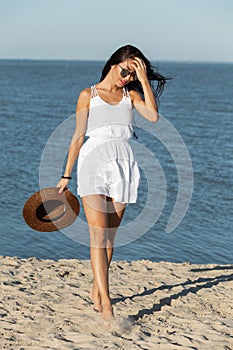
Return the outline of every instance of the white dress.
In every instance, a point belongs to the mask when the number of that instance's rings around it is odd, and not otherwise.
[[[112,105],[107,103],[101,99],[95,86],[91,86],[91,94],[89,114],[87,124],[86,136],[90,136],[81,148],[78,156],[77,177],[77,183],[78,185],[77,192],[81,197],[92,194],[103,194],[114,199],[115,202],[126,203],[135,203],[137,199],[137,194],[140,178],[140,172],[131,147],[128,141],[133,136],[133,117],[131,100],[127,89],[123,87],[123,95],[122,99],[118,104]]]

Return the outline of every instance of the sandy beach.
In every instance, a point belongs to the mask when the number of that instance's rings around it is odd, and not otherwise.
[[[233,308],[232,304],[233,288],[233,265],[199,265],[187,263],[178,264],[166,262],[137,261],[131,262],[113,262],[110,274],[111,296],[114,307],[115,319],[111,325],[102,323],[101,315],[93,310],[93,306],[89,299],[89,293],[92,282],[92,275],[89,261],[83,260],[40,260],[35,258],[21,259],[14,257],[0,257],[1,266],[0,317],[0,349],[14,350],[65,349],[79,350],[84,349],[90,350],[107,349],[113,350],[182,349],[209,349],[223,350],[233,349]]]

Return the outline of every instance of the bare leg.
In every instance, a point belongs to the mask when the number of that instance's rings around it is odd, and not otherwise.
[[[107,221],[108,219],[106,209],[106,197],[102,195],[92,195],[83,197],[83,205],[86,216],[88,222],[90,235],[90,251],[91,263],[94,276],[95,284],[96,282],[98,292],[93,291],[92,295],[92,299],[94,303],[96,308],[102,311],[102,315],[104,319],[113,317],[113,311],[109,294],[108,275],[108,265],[107,248],[106,250],[107,242]]]
[[[108,197],[108,229],[107,246],[108,266],[109,268],[111,263],[114,250],[114,242],[117,231],[119,226],[121,222],[125,211],[126,205],[126,204],[119,203],[115,202],[114,201],[113,199]]]
[[[108,204],[106,201],[106,197],[102,195],[90,195],[92,196],[83,197],[83,205],[89,226],[90,236],[90,249],[91,261],[94,277],[94,282],[92,291],[90,294],[91,298],[95,305],[95,309],[102,312],[103,318],[108,318],[113,316],[113,312],[109,293],[108,270],[112,259],[114,240],[116,232],[122,218],[124,212],[125,206],[119,203],[113,203],[111,199],[108,199]],[[112,207],[107,208],[107,204]],[[118,212],[115,211],[117,208]]]
[[[123,216],[126,206],[121,203],[117,203],[113,202],[112,198],[107,197],[108,203],[108,229],[107,244],[107,248],[108,270],[109,268],[112,260],[114,249],[114,242],[117,231],[123,217]],[[96,301],[95,308],[96,311],[102,311],[100,294],[95,280],[94,278],[93,287],[90,295],[91,299]]]

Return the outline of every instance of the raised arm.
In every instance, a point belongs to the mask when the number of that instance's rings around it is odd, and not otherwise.
[[[82,146],[84,141],[86,129],[90,98],[91,90],[88,88],[83,90],[80,94],[77,102],[76,111],[76,125],[74,133],[70,144],[66,166],[64,174],[65,177],[71,177],[72,170],[79,153],[80,149]],[[58,182],[57,187],[60,187],[59,193],[62,193],[65,188],[69,184],[69,179],[62,179]]]
[[[144,101],[142,98],[140,94],[134,90],[130,91],[131,100],[135,109],[140,113],[143,117],[152,122],[157,122],[159,118],[158,110],[156,101],[152,90],[146,74],[146,66],[144,62],[140,59],[136,57],[131,65],[135,70],[138,78],[142,86],[144,94]]]

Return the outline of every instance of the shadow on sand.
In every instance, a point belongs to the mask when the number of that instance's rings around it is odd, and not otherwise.
[[[160,299],[159,303],[155,303],[150,309],[145,309],[139,310],[137,314],[129,315],[129,317],[132,321],[136,321],[145,315],[150,315],[157,311],[160,311],[164,305],[171,305],[172,300],[174,300],[187,295],[190,293],[196,293],[200,290],[206,288],[211,288],[219,284],[219,283],[231,281],[233,280],[233,274],[229,274],[225,275],[221,275],[213,277],[200,277],[195,280],[186,279],[188,280],[180,284],[168,285],[162,285],[162,286],[150,289],[145,289],[145,291],[141,293],[130,296],[118,298],[112,298],[112,304],[115,304],[119,302],[123,302],[128,299],[132,300],[136,297],[145,296],[153,294],[157,291],[166,290],[171,291],[175,287],[185,287],[180,292],[171,295],[162,299]],[[190,272],[199,272],[217,270],[227,270],[233,269],[233,266],[218,266],[213,268],[209,268],[191,269]],[[188,286],[190,288],[185,288]]]

